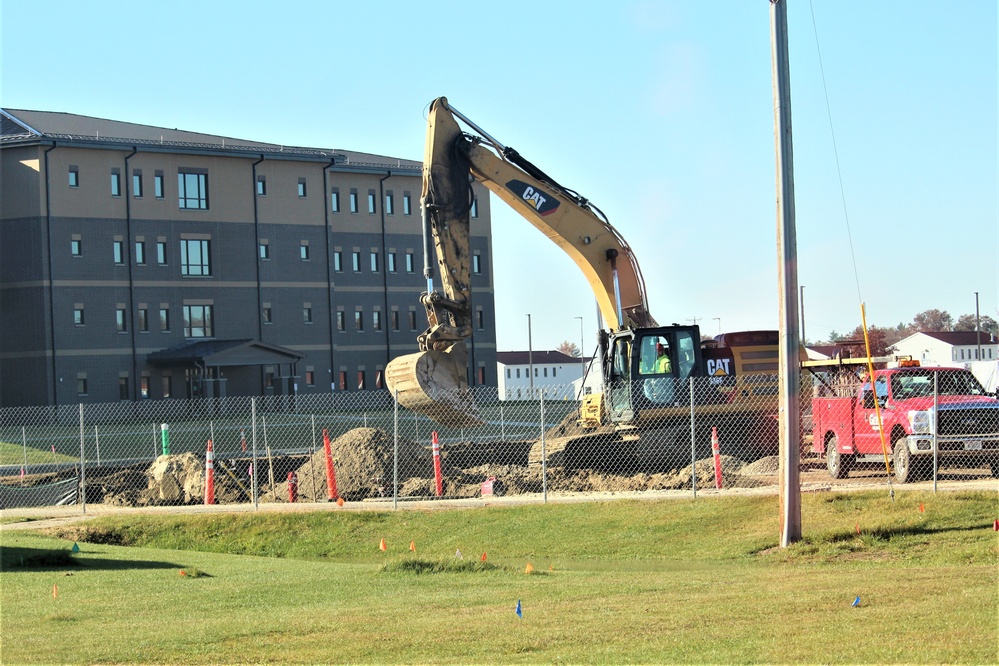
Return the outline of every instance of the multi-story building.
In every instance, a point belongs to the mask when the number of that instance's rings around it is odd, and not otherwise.
[[[425,287],[420,216],[421,163],[345,150],[297,148],[62,113],[4,109],[0,111],[0,406],[65,404],[119,400],[350,391],[382,388],[383,368],[392,357],[417,351],[415,337],[428,324],[418,295]],[[488,192],[475,182],[471,231],[474,302],[469,375],[470,383],[496,385],[495,327]]]
[[[558,399],[577,399],[580,394],[580,381],[587,366],[592,360],[588,358],[578,359],[557,351],[507,351],[496,353],[498,395],[501,400],[513,400],[534,399],[543,394],[545,398]],[[587,387],[600,386],[600,376],[586,377]]]

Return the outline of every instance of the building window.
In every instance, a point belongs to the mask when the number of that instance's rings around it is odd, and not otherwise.
[[[337,311],[336,316],[336,321],[337,331],[344,332],[346,328],[345,319],[345,312],[341,311]]]
[[[121,180],[120,171],[117,169],[111,169],[111,195],[114,197],[121,197]]]
[[[382,325],[381,312],[376,310],[377,311],[373,311],[372,318],[373,316],[373,322],[372,327],[374,331],[382,331]]]
[[[414,273],[415,267],[414,256],[412,252],[407,252],[405,256],[406,262],[406,273]]]
[[[309,245],[308,241],[302,241],[300,245],[300,256],[301,260],[306,261],[310,260]]]
[[[343,267],[342,262],[343,256],[342,251],[335,251],[333,254],[334,272],[343,272]]]
[[[184,317],[184,334],[186,338],[213,337],[213,305],[183,305]]]
[[[127,332],[127,310],[123,307],[120,306],[116,308],[116,330],[120,333]]]
[[[306,178],[298,178],[298,196],[301,198],[305,198],[307,194],[306,185]]]
[[[371,272],[376,273],[379,271],[379,267],[378,254],[377,252],[370,252],[370,258]]]
[[[517,368],[516,371],[516,378],[518,378],[518,380],[521,376],[520,368]]]
[[[72,239],[71,242],[71,255],[75,257],[82,257],[82,241],[78,239]]]
[[[129,380],[127,376],[125,377],[119,377],[119,400],[129,400]]]
[[[312,310],[311,306],[307,305],[303,305],[303,320],[305,324],[313,324],[313,317]]]
[[[350,212],[353,213],[358,213],[358,196],[356,190],[352,189],[349,194]]]
[[[257,176],[256,187],[256,192],[258,196],[266,196],[266,181],[265,176]]]
[[[114,264],[124,264],[124,241],[115,240],[113,243],[113,248]]]
[[[77,381],[77,389],[78,395],[87,395],[88,390],[87,387],[87,378],[84,374],[84,376],[78,376]]]
[[[397,270],[397,257],[395,252],[389,252],[387,255],[387,265],[389,273],[395,273]]]
[[[347,386],[346,371],[339,371],[338,376],[338,386],[339,390],[346,390]]]
[[[403,211],[404,215],[408,216],[412,214],[411,195],[406,192],[403,197]]]
[[[368,196],[368,211],[370,215],[376,213],[376,199],[374,191],[369,191]]]
[[[134,246],[135,248],[135,260],[137,265],[143,265],[146,263],[145,252],[145,241],[136,241]]]
[[[206,171],[178,170],[179,206],[182,209],[208,210],[208,175]]]
[[[355,311],[354,315],[355,323],[355,330],[359,332],[363,332],[364,328],[363,323],[363,311]]]
[[[506,371],[506,378],[509,379],[511,378],[511,369],[507,368]]]
[[[359,370],[357,373],[357,384],[358,390],[364,390],[364,386],[365,374],[363,370]]]
[[[390,215],[394,214],[394,209],[393,196],[392,192],[387,192],[385,199],[385,211],[386,215]]]
[[[150,380],[148,375],[143,375],[140,379],[140,397],[143,399],[147,399],[150,397],[149,392],[149,384]]]
[[[156,171],[154,175],[154,196],[158,199],[164,199],[164,176],[162,171]]]
[[[548,376],[548,368],[546,367],[544,368],[543,369],[543,376],[546,377]]]
[[[476,254],[472,256],[473,274],[482,274],[481,261],[481,255]]]
[[[354,272],[360,272],[360,252],[355,250],[352,254],[352,264]]]
[[[552,377],[555,378],[556,376],[557,368],[553,367],[552,370]]]
[[[160,325],[160,330],[163,332],[170,332],[170,325],[169,308],[161,307],[159,311]]]
[[[69,168],[68,177],[69,187],[74,188],[79,188],[79,171],[77,166],[71,165]]]
[[[180,244],[181,252],[181,271],[183,276],[211,277],[210,250],[210,240],[201,240],[183,239]]]
[[[477,330],[484,330],[484,315],[482,310],[477,310],[476,314]]]
[[[305,371],[305,382],[306,386],[311,387],[315,387],[315,374],[314,370],[310,368]]]
[[[334,213],[340,213],[340,202],[339,193],[338,189],[331,189],[331,201],[330,199],[331,211]]]
[[[379,369],[380,370],[376,370],[375,381],[375,389],[383,389],[383,371]]]
[[[399,314],[398,310],[393,310],[390,314],[392,329],[394,331],[399,331]]]
[[[167,247],[165,241],[158,241],[156,244],[157,259],[157,263],[162,266],[167,264]]]
[[[470,209],[470,215],[473,219],[478,217],[477,206],[477,198],[473,198]]]
[[[259,246],[259,256],[261,260],[267,260],[270,258],[269,253],[269,244],[265,242],[261,242]]]
[[[172,393],[171,388],[171,376],[165,374],[162,378],[162,397],[165,399],[170,398]]]
[[[410,310],[408,314],[409,324],[410,330],[413,331],[417,330],[416,315],[415,310]]]
[[[140,308],[137,310],[138,320],[138,330],[141,332],[148,332],[148,308]]]
[[[480,367],[477,369],[478,377],[478,385],[485,385],[486,382],[485,367]]]
[[[143,187],[142,174],[141,170],[133,170],[133,191],[132,193],[135,198],[141,198],[143,195]]]
[[[272,309],[268,304],[264,304],[262,308],[262,322],[265,324],[272,324]]]
[[[74,308],[74,324],[77,326],[81,326],[85,325],[84,309],[81,305]]]

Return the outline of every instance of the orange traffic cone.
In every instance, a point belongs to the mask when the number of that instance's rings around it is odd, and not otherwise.
[[[485,552],[483,552],[481,556],[480,560],[484,562],[487,560],[487,553]]]
[[[338,497],[336,501],[336,504],[341,507],[344,506],[344,500],[342,497]]]
[[[411,541],[411,543],[409,547],[409,550],[413,552],[417,552],[416,551],[415,541]]]
[[[383,537],[380,541],[379,549],[384,552],[385,551],[387,551],[387,547],[384,539]]]
[[[999,531],[999,520],[995,520],[994,523],[993,527],[995,531]]]
[[[525,568],[525,574],[529,574],[533,572],[535,570],[534,569],[533,565],[529,562],[528,562]]]

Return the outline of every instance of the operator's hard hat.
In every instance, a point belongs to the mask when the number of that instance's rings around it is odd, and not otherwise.
[[[656,348],[657,354],[663,353],[665,352],[665,348],[663,344],[659,342],[656,343]]]

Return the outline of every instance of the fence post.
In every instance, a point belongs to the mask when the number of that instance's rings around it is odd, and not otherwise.
[[[84,406],[81,402],[79,405],[79,421],[80,443],[80,478],[79,482],[82,513],[86,514],[86,494],[85,471],[85,450],[84,419]]]
[[[932,427],[933,461],[933,492],[937,493],[938,467],[938,441],[937,436],[939,420],[939,414],[938,371],[934,371],[934,382],[933,391],[934,395],[933,410],[934,417]]]
[[[316,443],[316,435],[315,414],[311,415],[312,431],[312,440],[310,448],[310,461],[312,493],[313,501],[318,503],[318,497],[315,484],[315,466],[314,462]]]
[[[505,442],[505,424],[504,411],[504,407],[502,402],[500,402],[500,414],[501,436],[501,442]]]
[[[543,502],[547,504],[547,480],[546,457],[545,425],[544,414],[544,392],[542,388],[540,395],[540,414],[541,436],[542,460],[542,476]]]
[[[394,442],[393,465],[393,509],[398,509],[398,451],[399,433],[398,414],[399,410],[398,395],[398,390],[396,390],[394,396]]]
[[[691,480],[693,497],[696,498],[697,491],[696,476],[696,451],[695,402],[695,390],[694,377],[689,377],[690,415],[691,435],[690,439],[691,445]]]
[[[252,499],[255,509],[259,508],[257,486],[257,424],[256,408],[257,404],[257,397],[251,397],[251,428],[252,454],[250,470],[251,474],[251,493]]]

